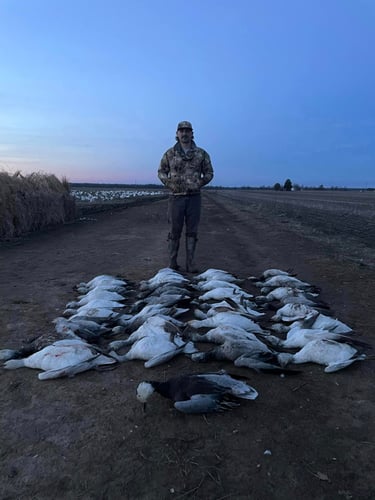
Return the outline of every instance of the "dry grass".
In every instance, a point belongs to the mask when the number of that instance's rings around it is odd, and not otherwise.
[[[12,174],[5,172],[0,172],[0,238],[10,238],[63,223],[73,219],[75,215],[75,202],[69,191],[69,185],[67,179],[59,180],[55,175],[36,172],[25,176],[18,172]]]

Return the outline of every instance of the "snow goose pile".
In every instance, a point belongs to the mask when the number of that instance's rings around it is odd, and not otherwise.
[[[24,367],[39,369],[39,380],[75,375],[90,369],[114,368],[120,363],[141,360],[146,370],[167,362],[179,355],[186,355],[192,362],[203,363],[215,360],[264,373],[300,373],[302,363],[315,363],[323,366],[327,374],[368,358],[366,351],[370,346],[354,335],[351,327],[331,316],[328,305],[319,299],[319,289],[287,271],[276,269],[265,270],[261,276],[239,279],[225,270],[210,269],[191,278],[166,267],[147,280],[131,283],[120,277],[101,275],[75,287],[76,296],[67,305],[62,315],[53,321],[54,331],[48,343],[35,343],[35,351],[6,349],[0,350],[0,360],[4,361],[4,368],[9,370]],[[143,404],[154,391],[172,400],[176,409],[191,413],[221,411],[238,406],[238,398],[254,399],[258,396],[255,389],[225,373],[208,373],[204,374],[186,375],[164,382],[152,381],[142,382],[138,388],[137,397]],[[202,350],[204,343],[212,346]]]

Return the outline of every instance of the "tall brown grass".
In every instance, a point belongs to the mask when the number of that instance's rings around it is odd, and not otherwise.
[[[69,191],[69,183],[65,177],[60,181],[55,175],[37,172],[23,176],[20,171],[13,174],[0,171],[0,238],[10,238],[64,223],[74,219],[75,215],[75,202]]]

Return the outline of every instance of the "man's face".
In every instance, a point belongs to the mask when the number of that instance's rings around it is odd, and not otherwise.
[[[189,144],[191,142],[193,133],[191,129],[187,128],[182,128],[177,131],[177,135],[181,143],[185,144]]]

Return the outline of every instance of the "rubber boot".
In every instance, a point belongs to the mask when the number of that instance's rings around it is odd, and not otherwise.
[[[169,237],[168,241],[169,261],[169,268],[176,270],[180,269],[179,268],[179,265],[177,263],[177,258],[179,247],[179,239],[174,239]]]
[[[199,271],[194,261],[195,250],[196,248],[197,238],[194,234],[194,236],[186,236],[186,271],[191,273],[195,273]]]

